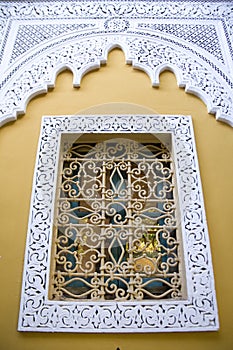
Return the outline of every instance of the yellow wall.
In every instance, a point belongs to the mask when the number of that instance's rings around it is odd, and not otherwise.
[[[183,89],[177,87],[175,76],[170,72],[161,73],[159,88],[153,88],[147,75],[125,64],[123,52],[114,49],[109,55],[107,65],[95,72],[91,72],[83,78],[80,89],[72,88],[72,73],[64,72],[58,76],[55,88],[46,95],[37,97],[29,103],[26,114],[15,122],[5,125],[0,131],[0,175],[1,197],[0,274],[1,278],[0,345],[0,350],[40,350],[56,349],[115,350],[118,346],[121,350],[162,349],[229,350],[233,349],[233,299],[232,295],[233,285],[232,271],[233,223],[233,129],[225,124],[216,121],[214,116],[209,115],[203,102],[196,97],[185,93]],[[196,141],[202,180],[212,252],[220,320],[220,331],[207,333],[136,334],[112,334],[68,334],[20,333],[16,332],[19,307],[25,243],[34,165],[40,126],[41,116],[51,114],[69,114],[94,112],[101,113],[105,111],[115,113],[144,112],[144,109],[152,113],[192,115],[194,124]]]

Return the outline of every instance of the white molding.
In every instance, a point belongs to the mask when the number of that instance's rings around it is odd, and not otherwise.
[[[159,73],[165,69],[170,69],[176,74],[178,86],[185,87],[186,92],[195,94],[203,100],[207,106],[208,112],[216,115],[216,119],[233,126],[233,16],[232,5],[226,1],[152,1],[148,0],[128,1],[71,1],[35,1],[21,1],[1,2],[0,9],[0,125],[16,119],[19,114],[25,113],[28,101],[34,96],[47,91],[48,87],[54,86],[57,73],[66,68],[71,69],[74,75],[73,86],[79,86],[83,75],[93,69],[99,68],[102,63],[106,62],[108,51],[115,47],[121,47],[125,54],[127,63],[132,63],[133,67],[144,70],[150,77],[152,85],[159,86]]]
[[[43,116],[34,177],[25,257],[20,314],[18,327],[19,331],[68,332],[123,332],[152,332],[213,331],[218,329],[218,317],[209,240],[204,208],[203,198],[191,117],[187,116],[143,115],[78,115],[74,116]],[[56,182],[60,137],[65,133],[141,133],[168,133],[172,135],[175,164],[181,213],[182,236],[184,255],[187,290],[187,297],[181,300],[154,300],[126,302],[109,301],[105,302],[71,301],[53,301],[48,299],[48,285],[50,269],[50,254],[52,242],[54,200],[56,189]]]

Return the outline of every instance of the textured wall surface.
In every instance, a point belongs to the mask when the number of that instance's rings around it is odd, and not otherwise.
[[[3,288],[1,290],[2,310],[0,339],[2,349],[20,349],[43,348],[48,349],[52,346],[61,349],[68,345],[74,347],[78,345],[90,349],[139,349],[145,346],[152,350],[156,344],[168,350],[171,346],[178,350],[181,344],[192,349],[219,349],[230,350],[233,341],[231,328],[232,322],[232,300],[231,295],[232,283],[229,277],[231,273],[231,250],[226,247],[232,245],[232,210],[231,199],[233,194],[232,179],[232,162],[230,161],[233,147],[232,129],[225,124],[217,122],[213,116],[208,115],[204,104],[197,97],[187,94],[176,86],[174,74],[167,72],[160,75],[160,88],[152,88],[149,79],[143,72],[137,71],[124,64],[124,55],[118,50],[114,50],[109,56],[106,66],[95,72],[89,74],[83,78],[80,89],[72,89],[72,74],[66,71],[57,77],[55,88],[45,96],[38,96],[29,103],[25,116],[10,124],[3,126],[1,130],[1,220],[2,224],[1,237],[1,271]],[[220,330],[216,332],[154,334],[124,334],[120,336],[108,334],[87,335],[81,334],[62,334],[20,333],[16,331],[18,318],[24,254],[33,172],[40,126],[42,115],[89,113],[122,113],[122,109],[128,113],[137,113],[186,114],[191,115],[193,120],[209,230],[216,286],[220,323]]]
[[[232,34],[233,13],[231,2],[216,1],[212,2],[200,1],[95,1],[46,1],[0,2],[0,9],[0,85],[1,89],[0,100],[0,123],[3,124],[15,119],[20,114],[24,113],[27,103],[33,96],[47,91],[48,87],[53,86],[55,78],[58,72],[68,67],[73,71],[74,77],[73,82],[74,86],[79,86],[83,74],[98,67],[105,62],[108,51],[113,48],[119,46],[124,50],[127,63],[131,63],[136,68],[142,69],[149,74],[153,87],[159,84],[158,77],[161,71],[168,69],[173,71],[176,75],[178,85],[184,87],[187,91],[200,97],[205,103],[209,112],[215,114],[217,119],[233,125],[233,105],[232,96],[233,86],[232,63]]]

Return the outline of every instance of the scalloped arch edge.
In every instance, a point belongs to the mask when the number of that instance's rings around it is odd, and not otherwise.
[[[18,116],[26,113],[27,106],[30,101],[35,97],[42,94],[48,93],[48,88],[55,88],[56,79],[59,74],[67,69],[72,72],[73,76],[73,87],[78,88],[80,87],[82,78],[88,73],[92,71],[98,70],[102,64],[106,64],[107,60],[107,56],[106,58],[94,63],[95,64],[84,66],[86,67],[82,69],[78,73],[75,67],[70,64],[64,63],[59,65],[54,68],[51,79],[50,81],[45,82],[43,86],[39,86],[34,88],[27,96],[22,104],[19,108],[16,108],[10,113],[5,114],[3,117],[0,117],[0,127],[12,121],[16,121]],[[195,87],[190,86],[188,82],[182,79],[182,74],[175,66],[166,64],[162,65],[157,68],[155,72],[146,68],[144,65],[134,64],[133,60],[127,59],[125,64],[131,64],[134,69],[140,70],[146,73],[149,77],[151,81],[153,87],[159,87],[160,83],[159,77],[162,72],[168,71],[172,72],[175,76],[177,81],[177,86],[184,88],[186,93],[192,94],[196,96],[203,101],[207,108],[208,113],[215,115],[216,120],[226,123],[232,127],[233,127],[233,121],[228,115],[224,115],[219,109],[213,107],[211,102],[206,95],[202,90]],[[123,49],[118,45],[114,45],[114,47],[109,48],[107,55],[109,54],[109,52],[116,48]]]
[[[73,86],[79,88],[84,75],[94,70],[98,70],[102,65],[106,64],[110,52],[116,48],[121,49],[125,56],[125,64],[131,64],[133,68],[141,70],[149,76],[153,87],[158,87],[160,74],[167,70],[172,72],[175,76],[179,87],[185,88],[185,92],[193,94],[199,98],[206,104],[208,113],[216,115],[216,120],[222,121],[233,127],[233,112],[226,114],[223,108],[214,105],[213,101],[216,96],[208,95],[204,88],[202,89],[197,86],[193,86],[191,78],[189,82],[189,74],[181,69],[179,66],[168,62],[157,64],[157,66],[152,66],[147,62],[143,63],[139,62],[139,57],[135,56],[131,54],[128,46],[124,42],[120,43],[116,40],[110,41],[111,37],[102,49],[102,54],[99,56],[96,55],[92,60],[77,67],[76,68],[74,63],[69,62],[67,58],[62,62],[53,62],[52,68],[45,67],[48,71],[47,80],[44,80],[43,84],[34,82],[30,89],[18,98],[18,107],[14,102],[12,107],[6,103],[5,110],[6,113],[0,116],[0,126],[12,121],[16,120],[18,115],[25,114],[28,102],[34,97],[40,94],[48,92],[48,88],[54,87],[58,74],[66,69],[70,70],[73,74]],[[225,94],[231,104],[229,109],[232,109],[231,92],[225,87]],[[4,89],[3,88],[2,97],[3,102],[7,94],[6,90],[4,96]],[[12,92],[14,89],[14,85],[7,90]],[[23,73],[19,73],[22,75],[17,77],[23,80]],[[218,91],[214,93],[219,94],[218,99],[222,92]],[[31,64],[39,64],[32,60]],[[31,73],[30,69],[30,65],[28,67],[28,72]],[[214,77],[215,81],[216,81],[218,77]],[[208,75],[212,75],[210,71]],[[224,103],[226,101],[219,101]],[[195,73],[198,75],[198,71]],[[178,60],[179,56],[176,57]]]

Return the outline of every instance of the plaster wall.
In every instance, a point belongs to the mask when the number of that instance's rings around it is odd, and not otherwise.
[[[24,350],[76,348],[114,350],[118,347],[122,350],[163,348],[163,350],[185,348],[194,349],[233,350],[232,315],[233,306],[232,293],[233,284],[232,277],[232,254],[233,238],[232,234],[233,220],[232,209],[233,187],[232,180],[233,166],[232,157],[233,145],[232,128],[216,120],[207,110],[203,102],[193,95],[186,94],[183,89],[178,88],[175,76],[170,72],[161,73],[159,87],[151,87],[151,81],[146,74],[127,65],[122,51],[115,49],[108,56],[107,64],[95,72],[91,72],[83,77],[80,88],[72,88],[72,72],[64,71],[57,77],[55,87],[46,94],[38,96],[29,103],[25,115],[17,120],[2,127],[0,131],[0,158],[1,162],[0,181],[1,191],[0,206],[1,210],[0,261],[1,287],[0,350]],[[17,327],[24,254],[33,172],[42,115],[106,113],[147,113],[180,114],[192,115],[203,188],[212,253],[220,321],[220,330],[216,332],[204,333],[136,334],[51,334],[29,333],[17,333]]]

